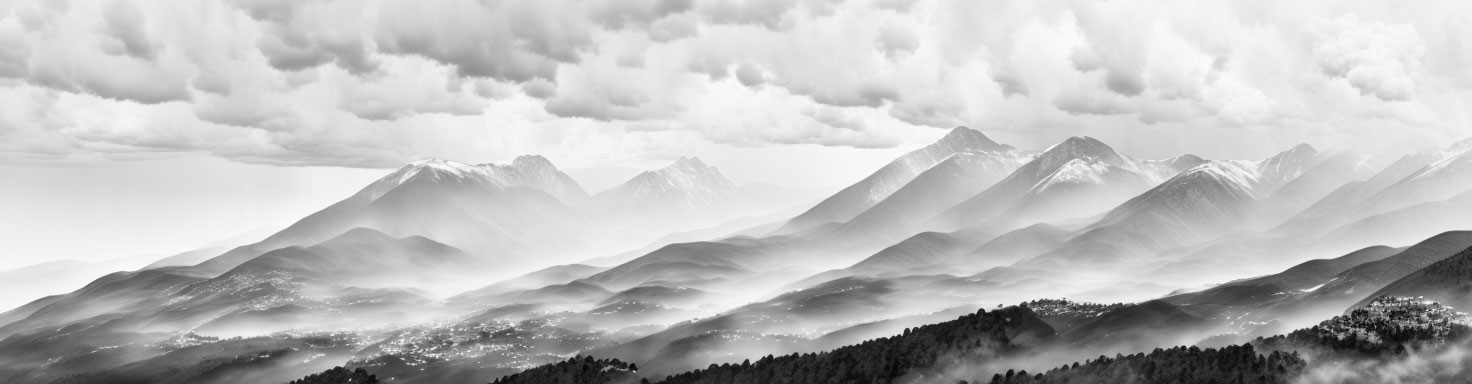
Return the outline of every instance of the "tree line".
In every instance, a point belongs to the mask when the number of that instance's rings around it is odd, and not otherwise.
[[[1306,367],[1306,361],[1295,352],[1289,353],[1274,351],[1265,355],[1259,354],[1250,344],[1229,346],[1218,349],[1191,347],[1158,348],[1147,354],[1118,355],[1112,358],[1103,356],[1080,363],[1053,368],[1045,372],[1030,375],[1027,371],[998,373],[985,383],[997,384],[1100,384],[1117,383],[1162,384],[1173,383],[1240,384],[1244,383],[1275,384],[1291,382]]]
[[[492,384],[570,384],[593,383],[607,383],[622,378],[629,377],[630,373],[639,370],[636,364],[623,362],[617,359],[596,359],[591,356],[579,356],[557,363],[543,365],[515,374],[496,379]]]

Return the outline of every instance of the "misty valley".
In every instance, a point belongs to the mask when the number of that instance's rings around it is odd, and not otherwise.
[[[1472,303],[1472,140],[1374,165],[1364,154],[1297,145],[1264,159],[1135,158],[1093,137],[1072,137],[1041,150],[1020,149],[959,126],[928,146],[909,152],[836,192],[812,200],[784,188],[738,186],[701,158],[685,157],[593,194],[546,158],[530,154],[499,165],[432,159],[411,162],[277,232],[128,266],[48,265],[42,270],[4,272],[14,288],[37,276],[77,284],[57,294],[28,296],[0,316],[0,383],[1184,383],[1464,382],[1472,359],[1472,320],[1462,311]]]

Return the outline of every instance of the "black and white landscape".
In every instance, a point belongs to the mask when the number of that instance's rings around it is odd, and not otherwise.
[[[0,383],[1465,383],[1472,373],[1472,228],[1472,8],[1460,3],[1250,2],[1211,4],[1136,1],[1084,2],[635,0],[631,1],[0,1],[0,351]]]

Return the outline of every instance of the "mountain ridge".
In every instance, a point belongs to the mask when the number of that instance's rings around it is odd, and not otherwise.
[[[1014,147],[997,143],[979,131],[961,126],[953,129],[940,140],[901,156],[868,176],[825,199],[807,211],[789,220],[776,233],[780,234],[796,232],[827,223],[846,222],[879,202],[904,186],[921,173],[955,154],[965,152],[1014,152]]]

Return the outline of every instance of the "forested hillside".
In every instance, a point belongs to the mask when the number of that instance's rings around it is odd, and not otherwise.
[[[1080,363],[1066,365],[1033,375],[1025,371],[996,374],[987,383],[1065,383],[1074,384],[1097,383],[1101,384],[1112,383],[1160,384],[1171,383],[1290,383],[1307,364],[1297,353],[1284,353],[1275,351],[1265,355],[1260,354],[1249,344],[1218,349],[1190,347],[1176,347],[1168,349],[1156,349],[1148,354],[1118,355],[1112,358],[1103,356]]]

